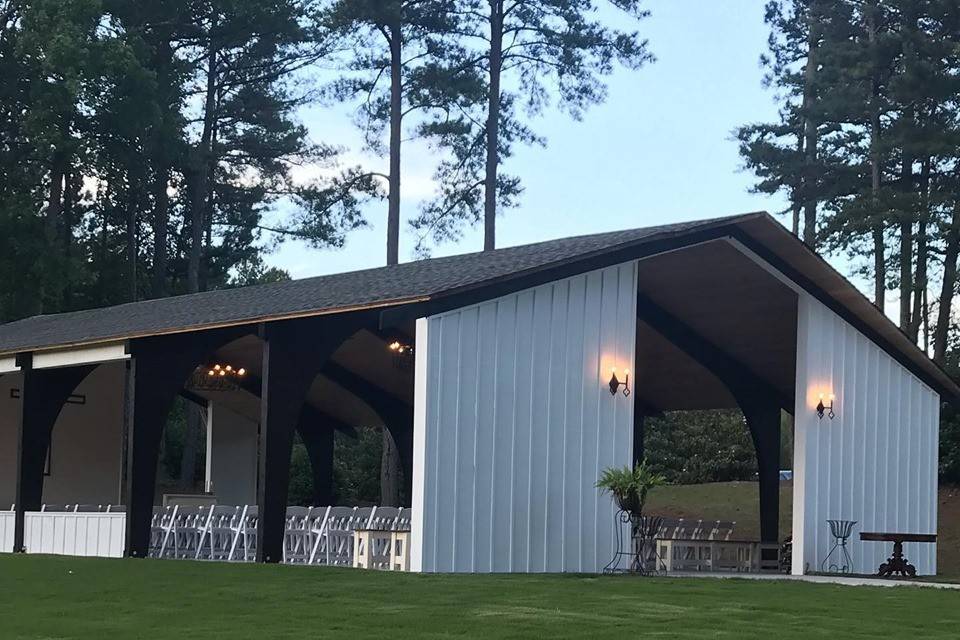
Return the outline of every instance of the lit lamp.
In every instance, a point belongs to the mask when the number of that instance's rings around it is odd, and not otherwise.
[[[823,418],[825,413],[831,420],[835,417],[834,406],[835,395],[831,393],[829,396],[829,405],[824,405],[824,394],[819,394],[819,401],[816,407],[816,411],[819,419]]]
[[[414,353],[414,349],[413,345],[394,340],[388,345],[388,349],[392,352],[394,365],[397,369],[405,371],[409,370],[412,366]]]
[[[616,367],[611,367],[611,377],[608,384],[611,394],[616,395],[622,385],[623,389],[623,396],[629,396],[631,392],[629,386],[630,374],[629,369],[624,369],[624,380],[620,381],[617,375]]]

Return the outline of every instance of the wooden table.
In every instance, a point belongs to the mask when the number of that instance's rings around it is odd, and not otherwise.
[[[915,577],[916,569],[903,555],[903,542],[934,543],[937,539],[936,534],[899,533],[886,532],[860,532],[860,541],[893,542],[894,546],[892,555],[888,560],[880,565],[877,576],[886,577],[896,574],[903,576]]]

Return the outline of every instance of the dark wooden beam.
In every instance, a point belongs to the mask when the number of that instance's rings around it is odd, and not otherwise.
[[[345,390],[366,403],[380,418],[396,444],[404,474],[404,482],[407,495],[411,495],[413,467],[413,407],[405,400],[398,397],[351,371],[331,361],[325,364],[321,372],[324,376]]]
[[[794,409],[792,398],[785,395],[745,365],[697,333],[679,319],[657,305],[642,293],[638,293],[637,304],[637,314],[639,318],[686,354],[706,368],[725,384],[736,397],[739,390],[750,391],[754,390],[776,400],[779,406],[791,413]]]
[[[359,438],[356,427],[348,424],[318,409],[309,403],[304,403],[301,414],[300,422],[314,422],[327,425],[332,429],[343,433],[353,439]],[[239,382],[239,388],[259,399],[262,389],[262,379],[254,374],[249,373]]]
[[[747,367],[704,338],[642,294],[638,292],[637,313],[639,318],[686,354],[711,371],[731,392],[743,412],[754,443],[758,466],[760,501],[761,541],[777,543],[779,535],[779,468],[780,440],[780,414],[781,408],[793,413],[793,402]]]
[[[260,403],[260,426],[258,484],[258,541],[256,558],[258,562],[276,563],[282,561],[290,463],[293,438],[307,394],[321,368],[345,340],[370,322],[367,314],[339,314],[335,315],[261,324],[259,334],[263,342]]]
[[[179,395],[186,400],[204,409],[208,408],[209,401],[204,397],[186,388],[180,389]]]
[[[160,442],[170,409],[192,372],[223,346],[250,333],[255,327],[250,325],[143,338],[131,341],[129,349],[131,356],[127,363],[126,407],[125,420],[127,425],[126,492],[127,510],[124,554],[128,557],[145,557],[148,553]]]
[[[59,414],[78,385],[94,370],[95,366],[90,365],[52,369],[34,369],[32,353],[18,355],[17,361],[21,374],[21,383],[18,408],[15,501],[14,552],[24,552],[24,535],[25,511],[39,511],[42,503],[43,473],[53,429]]]

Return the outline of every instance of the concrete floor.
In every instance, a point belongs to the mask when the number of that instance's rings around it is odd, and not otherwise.
[[[784,574],[736,573],[712,572],[672,572],[664,575],[668,577],[684,577],[732,579],[796,581],[825,584],[833,584],[849,586],[896,587],[908,586],[960,590],[960,583],[945,583],[898,579],[883,579],[872,577],[837,575],[807,575],[799,576]]]

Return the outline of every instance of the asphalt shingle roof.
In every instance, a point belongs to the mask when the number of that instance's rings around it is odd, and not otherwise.
[[[98,342],[191,329],[313,313],[326,313],[357,308],[415,301],[452,291],[481,286],[489,282],[665,236],[678,235],[719,224],[738,222],[758,214],[742,215],[560,239],[496,250],[417,261],[397,265],[284,282],[213,291],[138,302],[98,309],[50,315],[42,315],[0,325],[0,353]]]

